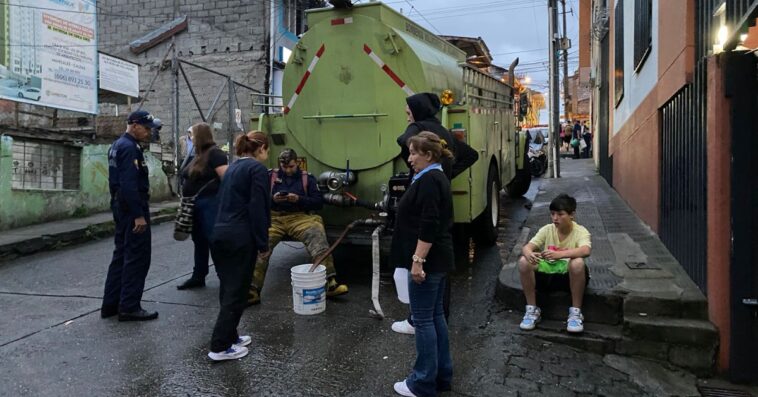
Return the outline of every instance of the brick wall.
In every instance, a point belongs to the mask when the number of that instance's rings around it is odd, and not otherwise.
[[[266,50],[268,15],[267,2],[232,0],[213,1],[201,0],[177,0],[180,16],[187,15],[189,28],[176,35],[178,56],[182,59],[231,76],[234,80],[259,90],[264,91],[267,67]],[[170,39],[136,56],[129,49],[129,43],[173,19],[175,0],[98,0],[98,32],[101,51],[140,64],[140,89],[143,96],[151,81],[161,67],[160,63],[170,45]],[[157,77],[144,108],[162,120],[164,125],[161,138],[166,153],[173,153],[174,127],[172,123],[173,96],[170,63],[166,63]],[[224,78],[184,64],[185,71],[204,113],[208,110],[215,96],[224,83]],[[180,104],[178,129],[182,134],[191,124],[202,121],[184,79],[180,76]],[[223,128],[215,134],[218,142],[225,142],[227,138],[228,94],[225,90],[221,95],[216,108],[215,117],[208,122],[223,122]],[[243,128],[248,129],[247,121],[252,113],[251,91],[237,86],[237,105],[243,112]]]

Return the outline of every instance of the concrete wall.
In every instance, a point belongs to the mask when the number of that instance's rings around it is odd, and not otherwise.
[[[267,65],[267,56],[265,50],[268,31],[268,2],[232,0],[216,1],[192,0],[176,0],[180,15],[188,15],[188,29],[175,36],[179,58],[231,76],[237,81],[264,92]],[[140,64],[140,88],[142,96],[161,67],[160,63],[170,45],[169,40],[138,55],[131,53],[128,44],[173,19],[174,0],[99,0],[98,31],[101,51]],[[172,84],[173,77],[170,67],[160,72],[144,107],[163,121],[162,141],[165,153],[172,153],[173,141],[172,111],[173,107]],[[225,82],[224,78],[189,66],[183,65],[204,113],[208,110],[216,94]],[[180,74],[180,105],[178,129],[183,135],[189,125],[202,121],[184,80]],[[225,90],[221,95],[213,121],[224,123],[220,130],[216,132],[217,141],[225,142],[227,138],[228,109],[226,105],[228,96]],[[243,110],[243,128],[247,128],[247,122],[253,110],[250,90],[238,87],[236,97],[237,107]],[[127,14],[135,17],[120,17]]]
[[[659,20],[659,0],[653,0],[652,50],[640,69],[635,72],[634,57],[634,13],[635,1],[627,1],[623,2],[624,12],[624,93],[623,97],[614,110],[614,124],[613,132],[618,133],[621,128],[638,108],[656,84],[658,79],[658,55],[660,51],[659,42],[659,25],[655,22]]]
[[[654,1],[652,51],[642,67],[636,74],[633,66],[634,2],[625,1],[625,59],[624,96],[618,108],[614,107],[613,89],[610,90],[610,143],[609,152],[614,158],[613,177],[614,187],[644,221],[658,232],[660,193],[660,130],[659,109],[691,80],[694,67],[694,37],[695,5],[693,0]],[[609,75],[613,77],[613,23],[613,3],[610,7],[611,24],[609,32],[611,45]]]
[[[75,191],[12,190],[12,150],[13,138],[9,136],[0,136],[0,204],[0,230],[8,229],[51,220],[79,216],[84,216],[97,212],[109,210],[110,195],[108,185],[108,170],[107,151],[110,145],[87,145],[82,147],[81,164],[80,189]],[[151,196],[155,201],[171,197],[167,178],[161,167],[160,161],[147,152],[145,158],[150,171]]]

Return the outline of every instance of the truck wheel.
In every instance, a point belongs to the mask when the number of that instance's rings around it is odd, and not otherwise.
[[[478,245],[485,246],[491,246],[495,244],[498,235],[498,231],[500,204],[500,187],[497,169],[494,165],[491,165],[488,173],[487,186],[487,204],[485,210],[475,219],[474,224],[473,238]]]
[[[515,177],[510,181],[506,187],[509,197],[515,198],[523,196],[529,189],[532,177],[527,155],[528,151],[528,145],[526,145],[524,155],[523,153],[525,163],[522,169],[517,169]]]

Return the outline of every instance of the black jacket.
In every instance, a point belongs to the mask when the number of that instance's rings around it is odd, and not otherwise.
[[[475,163],[478,159],[478,153],[467,144],[454,138],[448,129],[444,127],[436,117],[440,107],[439,98],[434,93],[421,93],[405,98],[415,121],[408,126],[403,134],[397,138],[397,142],[401,147],[401,155],[404,161],[408,164],[409,151],[407,143],[410,138],[423,131],[433,132],[448,143],[448,149],[454,154],[454,159],[442,159],[441,164],[447,177],[451,180]]]
[[[419,239],[433,244],[423,266],[425,272],[447,272],[453,270],[454,266],[453,244],[451,232],[453,221],[452,197],[450,187],[450,182],[442,172],[433,170],[426,173],[413,183],[403,195],[399,203],[394,232],[392,236],[391,252],[392,264],[399,267],[410,269],[412,265],[412,259]]]
[[[224,243],[225,246],[251,246],[256,248],[258,252],[266,252],[268,248],[268,229],[270,225],[270,202],[268,170],[259,162],[251,158],[242,158],[230,165],[224,175],[219,192],[219,209],[212,235],[211,242],[215,244]]]
[[[136,139],[128,133],[123,133],[114,143],[108,151],[109,171],[109,187],[112,200],[116,201],[124,211],[134,218],[145,217],[149,215],[148,207],[149,193],[149,174],[143,152]]]

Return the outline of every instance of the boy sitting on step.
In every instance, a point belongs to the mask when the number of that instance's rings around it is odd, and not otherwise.
[[[523,248],[518,264],[522,287],[526,298],[526,311],[519,328],[525,330],[533,330],[541,316],[540,308],[536,306],[536,290],[548,292],[559,290],[570,292],[572,300],[567,322],[567,331],[574,333],[583,332],[583,317],[581,312],[582,300],[586,285],[589,279],[589,272],[583,259],[591,254],[591,237],[587,229],[575,222],[576,200],[567,194],[560,194],[549,205],[552,223],[542,227],[532,239]]]

